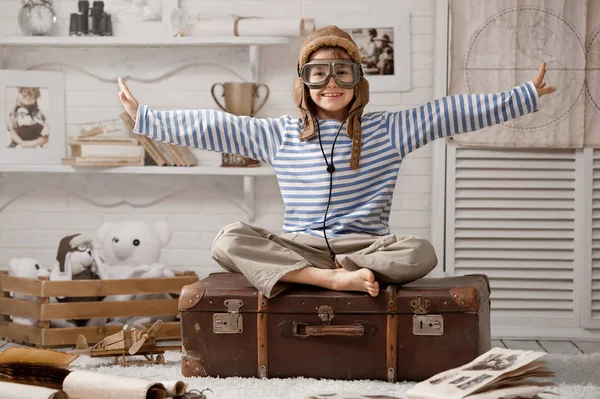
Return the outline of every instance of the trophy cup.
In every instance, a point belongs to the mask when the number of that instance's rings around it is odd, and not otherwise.
[[[226,82],[224,83],[215,83],[211,88],[211,95],[218,106],[223,110],[234,115],[243,116],[254,116],[265,104],[269,96],[270,91],[267,85],[243,82]],[[246,167],[259,166],[259,161],[247,158],[240,155],[222,153],[222,167]],[[224,105],[219,101],[215,91],[216,87],[221,87],[223,92],[221,96],[225,98]],[[264,98],[261,103],[255,104],[255,99],[259,98],[259,89],[263,88],[265,93]]]

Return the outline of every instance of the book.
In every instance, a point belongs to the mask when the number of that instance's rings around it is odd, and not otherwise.
[[[493,348],[466,365],[445,371],[417,384],[406,392],[409,399],[491,399],[532,398],[541,393],[547,392],[548,387],[555,385],[553,381],[543,380],[535,380],[531,378],[547,378],[552,377],[556,374],[546,366],[544,361],[539,359],[546,354],[541,352]]]
[[[198,160],[189,147],[178,147],[177,149],[180,155],[180,156],[184,162],[185,166],[195,166],[198,164]]]
[[[61,389],[63,381],[69,373],[67,366],[79,356],[48,349],[18,348],[14,347],[0,352],[0,381],[10,383],[17,383],[24,384],[52,389]]]
[[[168,153],[173,161],[174,161],[174,165],[180,167],[185,166],[184,162],[181,158],[179,153],[177,150],[177,146],[169,144],[165,144],[165,149]]]
[[[110,398],[129,399],[147,398],[151,399],[168,398],[174,397],[181,398],[185,396],[189,385],[182,381],[157,381],[153,379],[145,379],[117,376],[82,370],[77,370],[69,365],[79,356],[49,349],[14,347],[0,353],[0,399],[8,398],[33,399],[102,399]]]
[[[111,167],[118,166],[144,166],[144,158],[92,158],[72,157],[67,158],[62,158],[62,165],[79,166]]]
[[[168,148],[170,145],[166,143],[158,141],[154,141],[160,155],[165,159],[165,165],[168,166],[176,166],[176,162],[174,158],[172,156]]]
[[[146,154],[151,158],[155,165],[162,166],[166,164],[166,160],[161,154],[158,148],[154,142],[149,138],[145,136],[140,136],[139,141],[146,151]]]
[[[139,135],[138,139],[140,143],[153,160],[156,165],[161,166],[165,165],[170,166],[194,166],[198,164],[198,160],[197,159],[189,148],[183,146],[179,146],[153,140],[143,135]],[[132,132],[136,124],[134,122],[128,114],[124,112],[120,116],[123,121]]]
[[[68,144],[71,145],[125,145],[136,146],[140,144],[138,138],[134,137],[105,136],[84,137],[72,136],[68,138]]]
[[[71,145],[71,154],[73,157],[92,158],[143,158],[145,153],[144,147],[140,145],[116,145],[108,144],[104,145],[90,144],[84,144],[82,145]]]

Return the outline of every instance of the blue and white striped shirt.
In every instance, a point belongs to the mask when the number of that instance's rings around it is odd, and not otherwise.
[[[327,237],[359,232],[377,235],[389,235],[388,224],[394,189],[401,162],[410,152],[436,139],[476,130],[512,119],[536,111],[538,99],[535,85],[531,81],[505,92],[490,94],[456,95],[442,98],[413,109],[396,112],[374,112],[363,115],[361,122],[363,132],[360,169],[350,170],[351,142],[344,124],[335,144],[333,163],[336,169],[333,178],[331,205],[327,214]],[[323,220],[328,201],[330,178],[317,136],[304,142],[299,139],[301,131],[300,119],[287,116],[276,118],[257,118],[233,115],[216,110],[194,110],[158,111],[139,105],[134,132],[164,142],[196,148],[242,155],[271,165],[275,171],[285,206],[283,233],[295,232],[323,236]],[[319,124],[324,151],[329,162],[332,145],[342,122],[335,120],[320,120]]]

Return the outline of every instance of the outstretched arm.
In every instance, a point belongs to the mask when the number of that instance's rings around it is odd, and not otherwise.
[[[448,137],[457,134],[474,131],[510,120],[529,113],[537,111],[539,97],[556,91],[556,87],[552,86],[548,87],[544,81],[547,63],[543,62],[533,80],[508,91],[498,93],[488,94],[455,95],[442,98],[413,109],[397,112],[389,112],[386,116],[386,123],[392,143],[402,157],[414,150],[438,138]]]
[[[255,118],[247,116],[236,116],[229,113],[213,110],[188,110],[162,111],[152,110],[147,106],[139,104],[121,78],[118,79],[120,88],[119,97],[126,111],[135,122],[134,133],[144,135],[156,140],[172,144],[220,152],[242,155],[246,157],[259,160],[270,164],[274,158],[281,143],[289,117],[273,118]]]

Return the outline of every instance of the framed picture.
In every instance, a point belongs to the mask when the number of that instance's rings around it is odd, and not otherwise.
[[[60,164],[66,152],[65,100],[64,85],[64,76],[63,72],[42,71],[7,70],[0,70],[0,124],[1,128],[0,143],[0,164]]]
[[[316,22],[318,29],[328,25],[335,25],[350,34],[361,52],[363,73],[369,82],[370,90],[374,92],[394,92],[411,90],[411,61],[410,38],[410,16],[407,10],[400,9],[389,14],[339,14],[328,17],[319,17]]]

